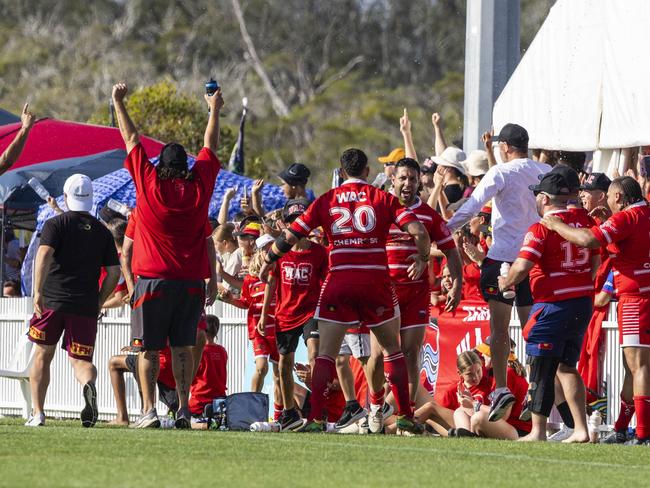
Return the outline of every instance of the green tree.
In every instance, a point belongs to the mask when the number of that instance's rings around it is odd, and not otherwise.
[[[207,118],[206,106],[203,100],[180,93],[174,83],[167,79],[152,85],[138,89],[126,98],[127,109],[139,132],[163,142],[177,142],[183,145],[190,153],[197,154],[203,144],[203,139]],[[225,165],[229,159],[235,139],[231,128],[222,124],[218,156]],[[88,122],[103,125],[109,125],[109,109],[105,106],[92,115]]]

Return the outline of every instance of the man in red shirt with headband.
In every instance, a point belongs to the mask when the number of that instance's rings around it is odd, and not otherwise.
[[[172,351],[172,363],[180,405],[175,422],[176,428],[190,428],[189,392],[194,370],[191,349],[196,340],[196,330],[205,302],[205,279],[210,278],[208,300],[213,301],[216,290],[216,280],[209,262],[207,237],[211,236],[206,226],[208,207],[220,165],[216,155],[219,137],[219,115],[223,102],[220,89],[212,96],[205,96],[210,112],[204,136],[204,147],[199,151],[193,169],[189,169],[185,149],[178,143],[167,144],[161,151],[158,166],[152,165],[139,139],[139,134],[128,114],[124,102],[128,87],[121,82],[113,86],[113,98],[120,129],[128,154],[124,164],[134,180],[137,204],[137,224],[134,229],[133,250],[131,268],[137,279],[132,296],[132,314],[133,330],[142,331],[142,346],[145,353],[139,358],[138,366],[143,396],[143,414],[135,427],[160,427],[154,405],[156,380],[158,375],[158,352],[169,343]]]
[[[322,288],[315,316],[318,320],[320,337],[319,354],[314,364],[312,407],[309,419],[302,430],[306,432],[320,432],[324,430],[323,413],[326,390],[336,375],[335,363],[344,335],[349,327],[365,325],[371,329],[383,351],[386,374],[398,405],[398,428],[415,433],[422,428],[413,420],[408,395],[408,376],[405,359],[399,344],[399,307],[389,273],[385,247],[391,224],[395,223],[414,237],[417,252],[410,256],[412,262],[408,270],[409,278],[417,280],[428,267],[430,248],[430,240],[426,229],[409,210],[402,206],[397,198],[369,185],[366,180],[369,171],[366,156],[360,149],[347,149],[341,157],[342,171],[346,179],[340,187],[331,190],[320,197],[276,240],[266,257],[266,263],[259,275],[265,279],[272,264],[290,250],[301,237],[308,235],[313,228],[322,226],[330,244],[330,270]]]
[[[633,377],[634,402],[637,418],[636,438],[628,442],[635,445],[650,445],[650,380],[647,374],[650,365],[650,283],[650,209],[642,193],[642,189],[634,178],[626,176],[613,179],[607,192],[607,203],[613,214],[610,218],[599,226],[595,226],[589,229],[579,229],[568,226],[558,219],[551,216],[544,217],[542,224],[558,233],[568,241],[582,247],[594,249],[606,245],[610,253],[616,292],[619,296],[618,313],[619,336],[624,355]]]

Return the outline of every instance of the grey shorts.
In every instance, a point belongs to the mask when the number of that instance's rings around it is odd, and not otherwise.
[[[357,359],[370,356],[370,334],[364,334],[346,333],[343,340],[339,353],[341,355],[352,356]]]
[[[143,350],[161,350],[166,346],[168,341],[171,347],[195,346],[197,326],[204,306],[205,288],[204,282],[200,280],[173,280],[153,279],[140,277],[136,282],[132,301],[131,324],[132,339],[141,338]]]

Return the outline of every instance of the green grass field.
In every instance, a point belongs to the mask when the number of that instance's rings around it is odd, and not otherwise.
[[[142,431],[108,427],[100,423],[95,429],[83,429],[77,422],[48,420],[48,426],[40,428],[24,428],[20,419],[0,419],[0,486],[15,487],[180,487],[201,486],[309,487],[414,486],[538,486],[543,484],[557,486],[648,486],[650,475],[650,450],[642,447],[583,445],[531,444],[471,439],[409,438],[390,436],[357,436],[156,430]]]

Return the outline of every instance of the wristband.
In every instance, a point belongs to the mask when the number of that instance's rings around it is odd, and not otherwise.
[[[430,254],[425,255],[427,256],[419,255],[419,256],[422,261],[428,262],[430,258]]]
[[[269,249],[265,258],[265,262],[268,264],[271,264],[279,259],[280,259],[281,256],[280,256],[274,252],[272,248],[270,249]]]

